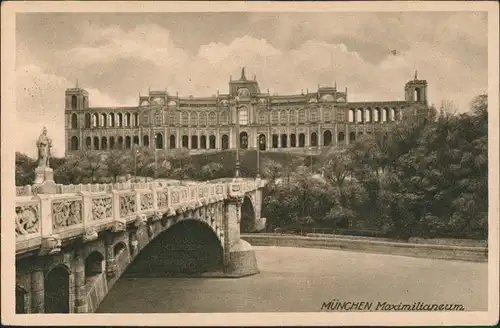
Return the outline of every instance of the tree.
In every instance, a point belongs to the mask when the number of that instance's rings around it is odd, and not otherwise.
[[[263,164],[263,176],[267,179],[274,183],[278,178],[282,176],[283,172],[283,166],[277,162],[272,160],[265,160]]]
[[[84,178],[84,174],[81,157],[72,155],[64,159],[64,161],[60,163],[57,168],[54,169],[54,178],[57,183],[66,184],[77,184],[81,183]]]
[[[130,172],[130,167],[131,157],[129,153],[125,153],[121,150],[110,150],[103,156],[104,162],[104,170],[106,174],[112,178],[114,183],[116,183],[118,177]]]
[[[105,168],[104,162],[101,153],[93,151],[85,150],[87,151],[82,151],[77,155],[77,159],[81,162],[84,177],[90,178],[90,183],[95,183]]]
[[[36,160],[32,159],[27,155],[16,151],[15,158],[15,166],[16,170],[15,179],[16,186],[30,185],[34,182],[35,176],[35,169],[37,165]]]

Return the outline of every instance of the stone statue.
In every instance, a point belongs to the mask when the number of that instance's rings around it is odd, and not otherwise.
[[[35,170],[35,176],[34,187],[37,191],[37,193],[56,193],[56,187],[53,176],[53,170],[49,166],[49,160],[51,155],[52,141],[47,135],[47,130],[45,126],[43,130],[36,143],[38,150],[38,165]]]
[[[41,168],[49,167],[49,160],[51,153],[52,144],[52,140],[47,136],[47,131],[46,127],[44,127],[42,133],[39,137],[37,141],[38,155],[38,167]]]

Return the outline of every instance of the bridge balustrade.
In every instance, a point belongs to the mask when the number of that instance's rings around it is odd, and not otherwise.
[[[235,192],[248,192],[262,187],[266,184],[264,180],[250,181],[241,178],[240,182],[213,183],[207,182],[193,184],[172,186],[160,181],[132,183],[63,185],[57,185],[56,194],[37,194],[32,186],[17,187],[15,228],[16,234],[16,254],[39,249],[41,254],[51,254],[59,252],[62,241],[81,236],[84,242],[97,239],[97,233],[103,230],[124,231],[128,223],[143,224],[149,219],[156,220],[172,216],[177,213],[195,209],[205,205],[222,201]]]

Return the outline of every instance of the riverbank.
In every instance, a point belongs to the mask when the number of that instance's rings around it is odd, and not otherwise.
[[[241,238],[245,240],[254,246],[270,246],[293,247],[332,249],[350,251],[385,254],[407,256],[411,257],[437,259],[454,260],[478,262],[487,262],[488,258],[488,248],[485,246],[462,246],[425,243],[421,240],[417,242],[397,242],[384,239],[357,237],[335,236],[303,236],[287,235],[265,234],[242,234]]]

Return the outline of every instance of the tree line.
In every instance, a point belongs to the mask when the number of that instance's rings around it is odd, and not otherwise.
[[[275,163],[266,167],[268,178],[279,183],[270,183],[263,202],[263,216],[267,217],[271,229],[275,227],[290,229],[324,228],[341,229],[376,230],[379,236],[402,239],[413,237],[436,238],[463,238],[486,239],[488,219],[488,124],[487,95],[481,95],[472,100],[469,113],[458,114],[447,112],[445,106],[438,110],[432,107],[389,127],[361,137],[354,143],[343,149],[330,148],[319,156],[319,175],[313,176],[314,171],[302,163],[293,162],[283,165]]]

